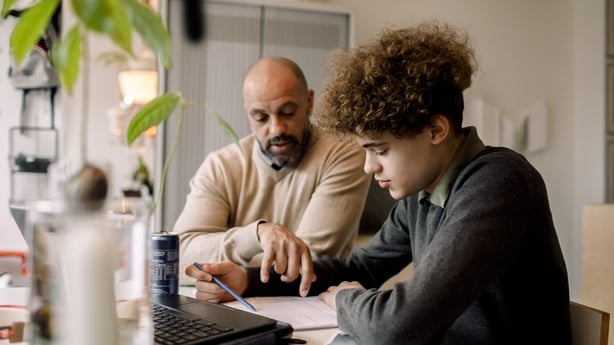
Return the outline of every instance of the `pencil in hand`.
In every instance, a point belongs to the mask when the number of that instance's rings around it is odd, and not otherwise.
[[[255,307],[250,303],[238,294],[231,289],[229,287],[216,277],[212,275],[212,281],[219,286],[225,291],[242,304],[249,309],[255,312],[257,311]],[[194,262],[193,265],[198,269],[203,272],[203,266],[198,263]]]

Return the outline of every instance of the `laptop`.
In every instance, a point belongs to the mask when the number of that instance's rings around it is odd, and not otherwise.
[[[154,325],[154,338],[155,344],[199,345],[222,344],[226,345],[237,344],[255,344],[262,345],[286,343],[292,336],[293,329],[291,325],[256,314],[219,304],[210,303],[186,296],[180,295],[152,295],[152,310]]]

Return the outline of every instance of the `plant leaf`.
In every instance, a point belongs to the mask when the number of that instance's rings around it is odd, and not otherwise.
[[[80,69],[80,62],[82,54],[82,36],[78,25],[75,25],[52,47],[52,57],[55,68],[59,73],[62,84],[70,94],[78,77]]]
[[[232,142],[238,146],[242,154],[245,154],[242,148],[239,144],[239,138],[231,125],[223,119],[223,117],[218,114],[215,110],[206,103],[200,103],[200,102],[196,104],[199,104],[205,108],[206,112],[211,113],[214,117],[217,123],[223,130],[226,136],[230,138]]]
[[[41,0],[40,2],[26,10],[20,17],[11,36],[10,43],[15,60],[17,64],[21,63],[29,51],[38,41],[47,27],[61,0]]]
[[[75,13],[85,25],[89,29],[106,35],[119,47],[131,55],[132,55],[132,26],[125,10],[121,5],[119,0],[72,0],[71,2]]]
[[[223,119],[217,112],[214,111],[212,112],[218,125],[222,128],[225,134],[230,138],[233,143],[238,143],[239,139],[236,133],[230,124]]]
[[[171,39],[170,34],[159,15],[156,14],[151,8],[137,0],[119,0],[125,9],[134,29],[138,32],[149,48],[153,50],[155,54],[160,60],[166,69],[170,69],[172,66]]]
[[[109,51],[99,54],[95,61],[102,63],[101,64],[106,67],[116,64],[119,65],[120,69],[126,69],[130,59],[128,55],[123,52],[119,51]]]
[[[12,7],[18,0],[4,0],[3,3],[1,15],[3,19],[6,19],[7,18]]]
[[[156,126],[169,117],[176,108],[179,102],[183,99],[181,93],[166,93],[154,99],[145,105],[132,119],[129,124],[127,131],[127,142],[129,146],[145,131],[152,126]]]

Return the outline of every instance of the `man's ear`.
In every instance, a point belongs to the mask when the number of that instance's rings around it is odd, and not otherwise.
[[[452,129],[448,118],[442,115],[437,115],[433,117],[432,122],[428,130],[429,130],[430,139],[432,144],[438,144],[444,141],[449,135]]]

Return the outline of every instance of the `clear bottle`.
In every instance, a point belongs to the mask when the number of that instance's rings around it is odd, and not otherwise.
[[[30,234],[32,283],[31,288],[31,325],[30,344],[95,345],[114,345],[153,344],[153,328],[149,298],[149,264],[150,242],[149,209],[147,200],[132,198],[108,199],[102,208],[93,210],[71,208],[61,201],[39,201],[32,204],[28,213],[28,226]]]

